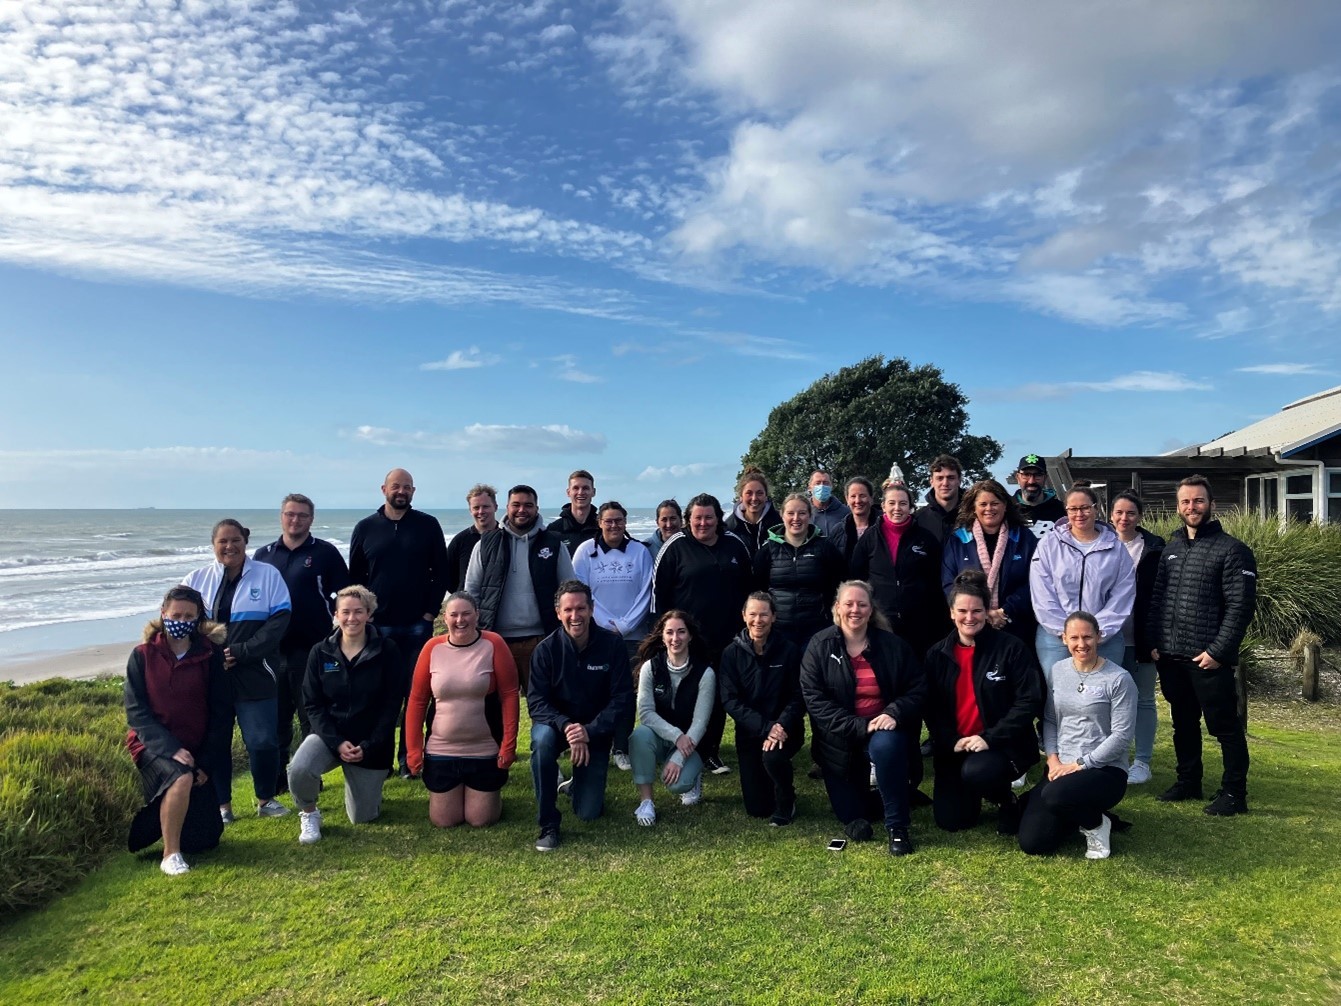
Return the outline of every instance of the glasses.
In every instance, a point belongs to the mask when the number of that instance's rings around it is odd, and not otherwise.
[[[1090,504],[1085,504],[1087,505],[1066,508],[1066,513],[1073,515],[1080,515],[1091,512],[1096,508]]]
[[[599,521],[600,526],[605,527],[618,527],[625,526],[627,522],[626,519],[619,518],[617,519],[603,519]]]

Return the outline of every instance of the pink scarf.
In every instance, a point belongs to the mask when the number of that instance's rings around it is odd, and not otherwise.
[[[980,522],[975,520],[973,527],[973,535],[981,567],[987,578],[990,595],[990,603],[989,610],[994,610],[1000,607],[999,598],[999,583],[1009,537],[1007,525],[1003,523],[1000,527],[994,552],[989,558],[984,534]]]

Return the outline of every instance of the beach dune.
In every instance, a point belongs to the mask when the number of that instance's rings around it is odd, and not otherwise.
[[[106,674],[124,675],[129,654],[136,642],[126,642],[89,646],[77,650],[13,659],[0,666],[0,681],[11,681],[17,685],[54,678],[90,679]]]

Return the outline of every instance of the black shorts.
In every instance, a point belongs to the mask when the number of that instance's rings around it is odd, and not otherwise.
[[[447,793],[462,785],[478,792],[498,792],[508,780],[509,771],[497,768],[497,758],[489,757],[480,758],[426,755],[422,775],[427,789],[434,793]]]

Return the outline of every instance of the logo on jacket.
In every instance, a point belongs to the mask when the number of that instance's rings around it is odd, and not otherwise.
[[[1244,576],[1251,577],[1255,579],[1257,577],[1257,573],[1254,571],[1245,569],[1241,571]]]
[[[311,556],[305,557],[304,567],[309,568],[313,565],[313,561]]]
[[[994,667],[986,676],[986,680],[991,682],[998,683],[1004,681],[1004,676],[998,667]]]
[[[840,656],[836,654],[831,653],[830,658],[842,664],[842,660]]]
[[[330,673],[340,671],[340,666],[338,662],[323,662],[323,673]]]
[[[261,596],[261,589],[258,587],[251,587],[249,590],[249,596],[252,601],[258,601]]]
[[[546,546],[541,548],[537,554],[538,558],[546,560],[552,557],[554,553],[550,547]]]
[[[918,545],[914,545],[910,550],[914,554],[924,556],[927,554],[925,550],[922,546]]]

